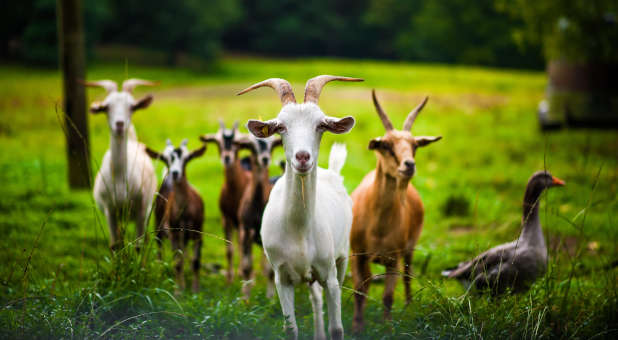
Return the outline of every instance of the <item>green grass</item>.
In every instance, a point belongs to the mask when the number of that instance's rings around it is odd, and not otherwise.
[[[321,59],[283,60],[227,57],[207,71],[145,67],[124,63],[95,65],[88,70],[88,79],[116,79],[136,77],[163,81],[159,87],[137,89],[138,95],[152,91],[156,99],[151,107],[136,114],[133,119],[140,141],[160,150],[169,136],[175,143],[189,137],[189,148],[199,147],[198,135],[216,131],[218,117],[228,121],[275,117],[281,106],[272,90],[263,89],[237,98],[234,94],[240,89],[269,77],[289,78],[300,99],[305,80],[320,73],[364,77],[365,83],[333,83],[324,88],[320,104],[325,113],[335,116],[353,115],[358,123],[349,135],[325,135],[319,164],[326,166],[330,146],[335,140],[347,143],[349,154],[343,173],[349,193],[375,165],[375,155],[367,149],[369,139],[385,133],[370,101],[370,89],[374,87],[395,125],[400,127],[408,112],[427,94],[431,99],[412,130],[416,135],[442,135],[444,139],[417,152],[418,172],[412,182],[420,192],[426,208],[426,223],[414,257],[413,302],[405,306],[401,283],[397,288],[392,322],[382,322],[381,283],[372,284],[366,311],[367,332],[358,338],[615,338],[618,326],[617,257],[618,133],[614,131],[566,130],[544,134],[538,130],[535,112],[546,82],[543,73],[452,66]],[[216,149],[210,146],[205,156],[189,164],[188,177],[204,198],[206,213],[201,294],[175,295],[169,243],[165,261],[157,261],[153,244],[137,256],[131,246],[113,257],[108,248],[106,222],[95,208],[90,192],[72,192],[67,189],[64,138],[56,109],[60,101],[61,80],[58,72],[5,64],[0,67],[0,229],[0,338],[280,338],[283,322],[277,299],[266,299],[264,280],[259,273],[250,303],[240,300],[241,281],[226,285],[222,275],[206,269],[224,264],[224,246],[217,203],[223,176]],[[553,189],[543,196],[541,217],[551,250],[549,271],[528,293],[492,299],[481,295],[468,294],[458,283],[441,279],[439,271],[492,246],[515,238],[520,231],[521,203],[526,179],[536,170],[546,168],[567,182],[567,187]],[[105,116],[90,115],[93,163],[96,170],[109,143]],[[301,338],[311,338],[313,330],[307,289],[298,288],[296,302]],[[346,333],[350,338],[353,300],[350,279],[345,282],[342,311]],[[103,90],[88,90],[89,102],[103,98]],[[255,249],[256,264],[259,272],[259,250]],[[134,237],[134,228],[129,229],[128,241]],[[279,149],[274,159],[284,157]],[[374,275],[384,270],[374,266]]]

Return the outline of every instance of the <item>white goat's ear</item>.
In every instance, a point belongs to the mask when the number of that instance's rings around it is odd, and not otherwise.
[[[108,108],[109,107],[101,102],[93,102],[90,107],[90,112],[94,114],[103,112],[107,112]]]
[[[247,124],[247,128],[255,137],[262,138],[266,138],[276,133],[280,133],[285,129],[281,123],[275,119],[264,122],[256,120],[249,120]]]
[[[131,106],[131,110],[134,111],[147,108],[152,102],[153,100],[153,96],[151,95],[146,95],[146,96],[140,99],[135,103]]]
[[[418,146],[420,147],[428,145],[441,139],[442,139],[442,136],[435,136],[437,137],[431,136],[418,136],[420,137],[415,137],[415,140]]]
[[[323,121],[321,122],[319,127],[324,130],[337,134],[341,134],[349,132],[353,127],[355,125],[355,121],[353,117],[350,116],[339,119],[329,117],[325,117]]]

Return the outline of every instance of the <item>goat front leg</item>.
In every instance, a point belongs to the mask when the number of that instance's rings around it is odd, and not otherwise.
[[[135,219],[137,235],[136,242],[136,250],[138,253],[141,249],[142,245],[146,244],[147,238],[147,233],[145,233],[147,226],[149,214],[150,207],[147,202],[144,202],[137,213],[136,220]]]
[[[199,293],[199,285],[200,287],[199,278],[199,272],[201,265],[201,256],[202,242],[202,238],[201,233],[194,241],[193,257],[192,262],[193,277],[192,286],[192,291],[195,293]]]
[[[289,339],[297,340],[298,336],[298,327],[295,319],[294,302],[294,287],[291,283],[282,281],[280,272],[275,269],[275,284],[285,321],[284,326],[284,330]]]
[[[404,272],[403,279],[405,291],[406,304],[409,304],[411,301],[412,295],[411,293],[410,282],[412,278],[412,251],[406,251],[403,255],[404,268]]]
[[[253,284],[251,281],[252,280],[253,266],[252,249],[254,234],[253,236],[254,229],[248,228],[242,223],[239,227],[239,234],[241,246],[241,265],[240,263],[241,274],[243,281],[243,285],[242,290],[244,299],[248,300],[250,296],[251,289]]]
[[[274,272],[267,257],[266,256],[265,252],[262,251],[262,269],[263,275],[266,279],[267,280],[267,284],[266,297],[271,299],[274,295],[274,289],[275,291],[273,279],[274,281]]]
[[[176,291],[176,295],[180,295],[180,293],[184,290],[185,286],[185,282],[183,273],[184,263],[184,254],[183,250],[184,240],[184,228],[175,226],[168,227],[173,230],[170,234],[175,263],[174,266],[176,276],[176,280],[178,287]],[[176,230],[172,229],[174,228],[179,228]]]
[[[310,293],[310,299],[312,306],[314,322],[314,340],[326,340],[326,335],[324,331],[323,308],[322,291],[323,291],[322,287],[318,281],[316,281],[309,285]]]
[[[117,215],[113,209],[106,207],[104,210],[104,214],[108,223],[109,230],[110,234],[110,249],[114,252],[122,248],[123,244],[122,239],[119,234],[118,225],[118,219]]]
[[[365,305],[366,295],[368,291],[371,279],[371,274],[369,264],[369,258],[364,255],[357,255],[352,257],[352,270],[353,276],[355,293],[354,291],[355,304],[353,322],[353,332],[358,333],[364,329],[364,319],[363,314]]]
[[[341,289],[333,263],[333,268],[326,282],[326,295],[328,303],[329,334],[332,340],[339,340],[343,339],[344,334],[341,316]]]
[[[394,291],[396,286],[397,278],[399,274],[397,270],[397,259],[393,260],[395,261],[390,261],[385,264],[385,278],[383,298],[384,310],[384,314],[383,316],[385,320],[391,320],[391,312],[393,301]]]
[[[226,245],[226,256],[227,264],[226,279],[227,283],[231,283],[234,277],[233,260],[234,247],[233,240],[233,227],[232,223],[229,219],[224,216],[222,216],[224,232]]]

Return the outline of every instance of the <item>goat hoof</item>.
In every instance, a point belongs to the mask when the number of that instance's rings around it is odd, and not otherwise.
[[[336,328],[331,330],[330,331],[330,335],[332,340],[342,340],[343,338],[343,328]]]
[[[122,242],[116,242],[110,245],[110,249],[112,252],[116,252],[124,248],[124,246]]]
[[[354,320],[352,329],[353,333],[357,334],[361,333],[364,329],[364,322],[359,320]]]

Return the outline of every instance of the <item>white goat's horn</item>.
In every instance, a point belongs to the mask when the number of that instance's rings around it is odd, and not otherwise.
[[[416,118],[420,112],[424,107],[428,100],[428,96],[426,96],[422,102],[412,111],[410,113],[407,117],[405,121],[403,126],[403,130],[408,131],[410,130]]]
[[[322,75],[314,77],[308,80],[305,87],[304,101],[305,103],[309,102],[317,104],[322,89],[325,84],[329,82],[334,80],[345,81],[355,81],[353,82],[363,81],[363,79],[337,76],[327,75]]]
[[[157,82],[156,82],[139,79],[131,78],[133,79],[128,79],[123,82],[122,86],[122,90],[128,92],[132,92],[135,87],[138,86],[142,85],[149,86],[154,86],[159,84],[158,80]]]
[[[380,105],[376,96],[375,89],[372,89],[372,97],[375,108],[387,132],[388,131],[393,130],[393,126],[392,123],[387,115]]]
[[[286,80],[279,78],[271,78],[255,84],[237,93],[237,95],[241,95],[252,90],[265,86],[270,87],[277,91],[283,106],[289,103],[297,103],[290,83]]]
[[[112,92],[117,91],[117,85],[114,81],[110,80],[98,80],[100,81],[85,82],[87,81],[82,82],[85,86],[92,87],[101,87],[105,89],[108,93]]]

